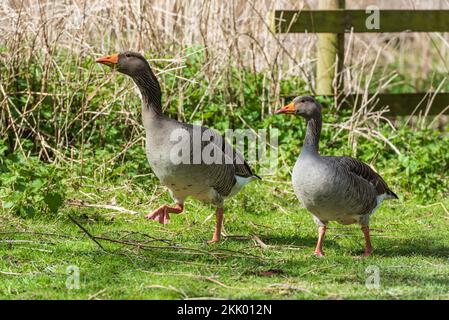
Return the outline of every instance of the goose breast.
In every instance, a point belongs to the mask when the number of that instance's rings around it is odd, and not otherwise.
[[[368,181],[350,172],[338,164],[319,157],[310,156],[302,157],[300,156],[297,161],[293,170],[292,181],[295,193],[307,209],[319,219],[322,221],[336,221],[344,224],[357,223],[362,215],[369,215],[377,205],[377,195],[375,187]]]

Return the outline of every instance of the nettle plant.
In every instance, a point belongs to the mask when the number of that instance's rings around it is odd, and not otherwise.
[[[66,194],[66,186],[62,177],[63,173],[58,167],[52,164],[43,163],[34,157],[26,158],[18,153],[6,154],[7,148],[4,144],[0,144],[0,206],[2,209],[24,217],[32,217],[38,214],[56,214],[63,204]]]

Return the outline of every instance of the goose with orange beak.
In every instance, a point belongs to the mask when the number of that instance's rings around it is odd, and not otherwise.
[[[290,114],[302,116],[308,122],[303,146],[292,173],[292,182],[295,194],[308,211],[312,213],[314,219],[318,226],[318,240],[315,250],[316,256],[324,256],[323,243],[328,223],[333,220],[345,225],[350,224],[360,224],[365,240],[364,256],[369,256],[373,250],[370,237],[369,222],[372,215],[379,207],[384,199],[398,199],[397,195],[391,190],[381,176],[368,165],[354,158],[343,156],[322,156],[319,152],[319,141],[322,124],[322,106],[311,96],[296,97],[290,104],[278,109],[274,114]]]
[[[162,94],[159,83],[149,64],[141,54],[129,51],[100,58],[97,62],[111,67],[132,78],[140,91],[142,103],[142,118],[146,133],[146,153],[150,166],[162,184],[167,187],[174,201],[174,205],[164,204],[144,217],[166,225],[170,220],[170,214],[178,214],[183,212],[185,199],[190,196],[204,202],[213,204],[216,208],[216,221],[214,234],[209,243],[213,243],[220,240],[223,221],[224,201],[238,192],[249,182],[260,178],[254,174],[241,153],[233,148],[219,133],[204,126],[194,125],[180,122],[165,115],[162,108]],[[210,139],[195,145],[194,133],[207,137]],[[203,158],[204,150],[214,154],[213,162]],[[198,160],[196,155],[202,155]],[[180,151],[182,156],[178,157]]]

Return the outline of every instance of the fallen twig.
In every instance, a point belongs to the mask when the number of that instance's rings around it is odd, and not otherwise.
[[[95,237],[90,234],[87,230],[70,215],[68,215],[69,219],[79,227],[87,236],[99,246],[102,250],[106,251],[102,245],[97,241]]]
[[[104,204],[94,204],[86,203],[86,202],[82,200],[78,200],[74,199],[75,200],[69,200],[66,202],[68,205],[82,207],[98,208],[102,209],[106,209],[124,213],[126,213],[134,215],[138,214],[138,212],[124,208],[119,206]]]
[[[105,289],[107,288],[103,289],[94,294],[90,296],[89,296],[88,300],[92,300],[94,299],[101,294],[105,292],[106,292],[107,289]]]
[[[33,235],[50,236],[66,238],[75,239],[77,238],[69,235],[68,235],[52,233],[31,232],[29,231],[0,231],[0,234],[29,234]]]
[[[417,207],[420,208],[424,208],[422,209],[429,208],[434,206],[438,206],[438,205],[442,207],[445,212],[445,213],[449,215],[449,212],[445,205],[441,202],[436,202],[438,203],[435,203],[425,206],[418,205]]]
[[[252,238],[255,244],[259,246],[264,249],[268,248],[270,246],[266,244],[256,235],[253,235]]]
[[[21,244],[19,243],[28,244],[40,244],[35,241],[29,240],[22,240],[8,239],[6,240],[0,240],[0,243],[15,244]],[[41,245],[49,245],[44,243],[44,244]]]
[[[312,292],[306,289],[295,286],[285,283],[274,283],[270,285],[266,288],[263,290],[283,290],[281,289],[292,291],[300,291],[308,293],[312,293]]]
[[[173,241],[168,239],[160,238],[155,237],[145,233],[137,231],[131,231],[125,230],[122,232],[126,232],[126,234],[121,236],[120,239],[124,239],[130,235],[140,235],[150,239],[152,239],[144,243],[151,242],[161,242],[169,244],[173,244]]]
[[[9,272],[1,271],[0,270],[0,274],[7,275],[20,276],[24,275],[21,273]]]
[[[106,237],[102,236],[93,236],[95,239],[107,241],[116,243],[121,244],[133,246],[143,250],[148,249],[165,249],[182,250],[191,251],[195,252],[199,254],[209,254],[213,256],[215,259],[214,253],[204,250],[193,248],[179,246],[175,245],[159,246],[149,245],[142,243],[134,241],[128,240],[120,240]],[[183,252],[181,253],[188,254],[192,254],[194,253],[188,252]]]
[[[49,250],[43,249],[32,247],[20,247],[20,249],[22,249],[23,251],[23,249],[27,250],[36,251],[48,253],[52,253],[54,252],[53,250]]]

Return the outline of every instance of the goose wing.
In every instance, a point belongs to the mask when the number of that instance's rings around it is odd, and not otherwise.
[[[222,137],[228,147],[228,148],[232,148],[233,152],[233,162],[235,170],[235,174],[238,176],[245,177],[255,177],[261,180],[261,179],[258,175],[254,174],[251,168],[244,158],[244,156],[237,150],[236,150]]]
[[[201,127],[202,134],[207,131],[206,135],[209,139],[201,142],[201,148],[202,152],[206,148],[213,150],[214,158],[220,161],[219,163],[203,164],[209,176],[213,177],[213,187],[221,196],[228,196],[236,183],[236,176],[246,178],[255,177],[260,179],[260,177],[254,174],[251,168],[240,152],[232,147],[221,134],[214,130],[205,127]]]
[[[261,179],[260,177],[253,173],[252,169],[246,161],[243,155],[230,144],[226,141],[225,137],[214,130],[210,129],[206,127],[202,127],[203,130],[210,130],[211,137],[210,141],[202,142],[207,145],[210,142],[214,143],[217,147],[217,148],[221,149],[221,152],[225,158],[232,159],[232,163],[235,171],[235,175],[242,177],[255,177]]]
[[[368,165],[356,159],[349,157],[344,156],[340,157],[326,157],[344,167],[352,173],[364,179],[372,184],[376,189],[378,195],[382,195],[385,194],[394,198],[398,199],[397,195],[390,189],[387,184],[380,175],[376,172]]]

